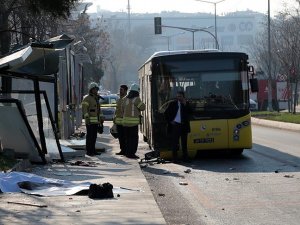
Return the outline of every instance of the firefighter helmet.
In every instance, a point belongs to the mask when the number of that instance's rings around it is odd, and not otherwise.
[[[90,91],[94,88],[100,89],[99,88],[99,87],[97,83],[93,82],[91,82],[88,87],[89,91]]]
[[[135,91],[139,92],[140,90],[140,89],[139,85],[134,83],[134,84],[131,85],[130,91]]]

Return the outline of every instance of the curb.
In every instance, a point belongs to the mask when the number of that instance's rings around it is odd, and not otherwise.
[[[251,123],[256,125],[268,127],[282,129],[294,131],[300,131],[300,124],[291,123],[268,120],[260,119],[252,117],[251,118]]]

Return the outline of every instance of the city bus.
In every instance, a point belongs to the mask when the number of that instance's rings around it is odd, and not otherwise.
[[[191,131],[188,135],[188,151],[191,158],[195,157],[198,151],[207,150],[223,150],[232,152],[234,154],[242,154],[243,150],[252,148],[251,116],[249,106],[249,95],[250,91],[257,92],[257,81],[254,77],[253,66],[249,66],[248,55],[241,52],[222,52],[218,50],[184,50],[180,51],[175,51],[155,52],[138,70],[140,89],[140,96],[142,100],[146,105],[146,110],[142,112],[142,122],[140,128],[144,141],[148,143],[149,147],[157,153],[159,153],[160,158],[166,159],[170,159],[172,155],[171,146],[172,141],[164,115],[164,112],[170,101],[175,98],[178,91],[185,91],[185,96],[189,102],[191,109],[190,121]],[[182,151],[179,151],[179,157]]]

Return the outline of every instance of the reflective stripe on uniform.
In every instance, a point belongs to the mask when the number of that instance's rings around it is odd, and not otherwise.
[[[123,118],[116,117],[115,119],[115,123],[119,125],[121,125],[123,121]]]
[[[140,102],[137,106],[139,109],[143,104],[143,102]]]
[[[90,117],[90,123],[98,123],[98,118],[96,117]]]
[[[89,106],[89,103],[84,101],[83,100],[82,105],[84,105]]]
[[[123,125],[138,125],[140,121],[139,121],[140,119],[136,117],[124,117],[123,120]]]

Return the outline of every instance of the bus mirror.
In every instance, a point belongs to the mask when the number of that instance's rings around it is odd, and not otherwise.
[[[250,81],[251,92],[258,92],[259,88],[258,87],[258,80],[255,78],[251,78]]]

